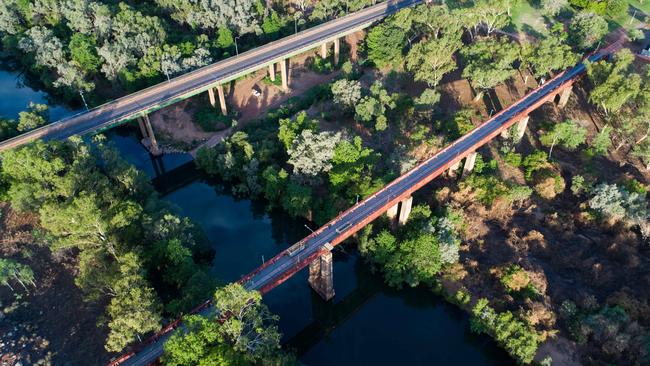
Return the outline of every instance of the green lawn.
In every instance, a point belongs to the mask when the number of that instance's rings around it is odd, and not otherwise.
[[[547,33],[546,23],[539,9],[532,6],[529,1],[520,1],[511,11],[512,24],[506,28],[507,31],[533,33],[543,34]]]
[[[637,19],[642,17],[638,14],[634,19],[631,14],[625,14],[620,16],[609,19],[610,25],[610,30],[613,30],[622,27],[629,30],[630,29],[637,28],[644,24]],[[637,0],[627,0],[628,4],[633,7],[639,9],[646,14],[650,14],[650,1],[648,0],[641,2]]]

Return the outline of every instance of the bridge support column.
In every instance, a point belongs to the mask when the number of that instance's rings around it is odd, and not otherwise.
[[[225,98],[225,96],[222,85],[220,84],[216,86],[216,88],[218,92],[219,99],[221,111],[224,116],[227,115],[227,108]]]
[[[332,255],[331,251],[320,256],[309,264],[309,283],[313,290],[321,296],[327,302],[335,296],[333,284],[333,278]]]
[[[284,91],[288,91],[288,81],[287,64],[288,60],[282,60],[280,63],[280,67],[282,83],[282,88]]]
[[[557,105],[560,109],[566,106],[567,103],[572,91],[572,86],[569,86],[561,92],[560,97],[560,99]]]
[[[411,211],[413,198],[411,196],[406,199],[402,201],[401,200],[401,204],[398,221],[399,225],[404,225],[406,224]]]
[[[269,66],[269,77],[271,81],[275,81],[276,80],[275,69],[275,64],[273,63],[272,62]]]
[[[211,86],[208,90],[208,94],[210,103],[213,108],[216,107],[216,100],[214,92],[214,90]]]
[[[161,154],[161,152],[158,146],[149,118],[147,114],[144,114],[139,120],[140,128],[144,138],[149,140],[150,147],[150,151],[152,155],[157,156]]]
[[[516,141],[520,141],[523,137],[525,133],[530,117],[526,116],[518,122],[517,121],[516,137]]]
[[[322,58],[325,59],[327,58],[327,43],[325,42],[321,44],[321,46],[320,53]]]
[[[340,45],[340,39],[338,38],[337,37],[334,41],[334,64],[335,66],[339,64]]]
[[[473,170],[475,164],[477,153],[473,152],[467,156],[465,162],[462,175],[463,177],[471,173]]]

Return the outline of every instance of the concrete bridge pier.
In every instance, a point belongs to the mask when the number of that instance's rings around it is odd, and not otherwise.
[[[525,133],[530,117],[526,116],[517,122],[516,135],[516,141],[520,141],[523,137]]]
[[[565,107],[571,94],[572,90],[572,86],[570,86],[566,88],[560,93],[560,98],[557,104],[558,108],[560,108],[561,109]]]
[[[138,119],[139,126],[144,139],[148,139],[149,143],[150,151],[152,155],[157,156],[161,154],[161,152],[157,143],[148,115],[144,114],[143,116]]]
[[[275,65],[276,64],[273,63],[269,64],[269,77],[271,81],[275,81],[276,79]]]
[[[216,108],[216,100],[214,92],[214,90],[211,86],[208,90],[209,101],[212,107],[215,108]]]
[[[288,75],[287,68],[288,58],[284,60],[280,61],[280,67],[282,83],[282,88],[284,91],[288,91],[289,87],[288,86]]]
[[[476,152],[472,152],[466,157],[464,166],[463,167],[462,177],[464,177],[471,173],[473,171],[476,159],[477,154]]]
[[[338,65],[339,61],[340,49],[340,39],[338,38],[337,37],[334,41],[334,64],[335,66]]]
[[[320,52],[321,58],[326,59],[327,57],[328,50],[327,49],[327,42],[323,42],[321,45]]]
[[[321,255],[309,264],[309,276],[308,281],[313,290],[321,296],[326,301],[328,301],[334,297],[335,293],[333,285],[333,276],[332,257],[331,246],[327,249],[331,249],[326,253]]]
[[[413,198],[410,195],[409,197],[401,202],[400,213],[399,212],[398,224],[401,226],[406,224],[411,211]]]
[[[227,115],[227,108],[225,99],[225,95],[223,90],[223,86],[220,84],[216,86],[216,88],[218,92],[219,99],[221,111],[224,116]]]
[[[404,225],[407,221],[411,211],[413,198],[410,195],[409,197],[399,202],[390,208],[388,210],[386,213],[391,222],[394,223],[396,218],[399,225]]]

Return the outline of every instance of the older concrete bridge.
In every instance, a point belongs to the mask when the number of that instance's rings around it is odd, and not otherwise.
[[[148,117],[149,113],[201,93],[208,92],[211,104],[215,107],[218,99],[220,109],[223,114],[227,113],[223,84],[260,69],[268,67],[270,79],[276,80],[276,65],[279,69],[283,90],[289,90],[289,77],[288,70],[290,57],[318,47],[323,58],[328,57],[328,45],[333,44],[333,60],[338,63],[340,38],[369,26],[373,23],[404,8],[421,3],[421,0],[389,0],[287,37],[191,72],[89,110],[26,133],[0,143],[0,152],[23,145],[35,140],[65,139],[71,136],[96,133],[138,118],[142,135],[148,142],[150,151],[155,155],[159,153],[159,148]]]

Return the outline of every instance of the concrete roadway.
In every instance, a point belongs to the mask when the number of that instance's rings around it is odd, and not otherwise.
[[[177,77],[168,82],[164,82],[105,104],[90,110],[26,133],[0,143],[0,152],[9,149],[17,147],[38,139],[64,139],[74,135],[93,133],[125,122],[146,113],[160,108],[204,91],[218,83],[226,82],[270,64],[315,47],[322,43],[348,34],[409,6],[419,4],[422,0],[390,0],[306,30],[224,60]]]

